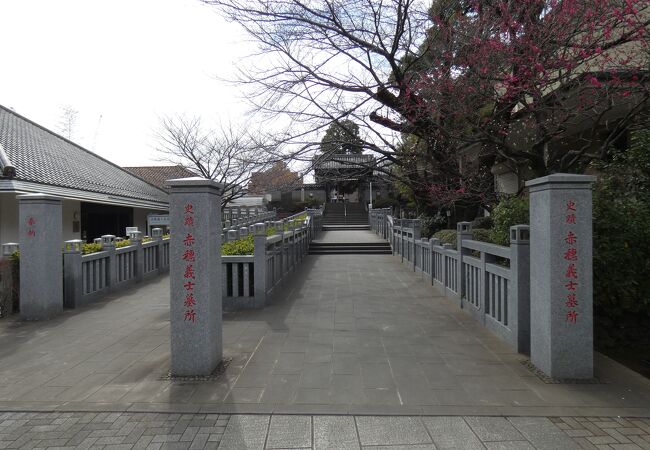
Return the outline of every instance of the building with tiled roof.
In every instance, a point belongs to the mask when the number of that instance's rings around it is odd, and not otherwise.
[[[140,166],[122,167],[126,170],[153,185],[168,192],[168,188],[165,184],[167,180],[173,179],[193,177],[199,176],[197,174],[181,165],[174,165],[170,166]]]
[[[164,212],[168,210],[168,196],[167,192],[67,139],[41,126],[5,107],[0,106],[0,243],[18,240],[18,210],[16,195],[23,193],[44,193],[63,198],[63,222],[64,238],[90,240],[102,234],[125,235],[125,226],[137,226],[145,230],[147,214]]]

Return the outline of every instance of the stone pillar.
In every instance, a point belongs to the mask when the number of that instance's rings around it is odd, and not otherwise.
[[[108,252],[109,261],[108,264],[108,272],[107,282],[109,290],[114,288],[117,284],[118,266],[116,255],[115,236],[113,235],[101,235],[101,241],[102,251]]]
[[[470,222],[459,222],[457,225],[457,242],[456,242],[459,259],[458,266],[458,283],[459,281],[458,291],[460,298],[460,307],[464,308],[464,300],[466,296],[465,287],[466,283],[465,276],[465,272],[463,269],[462,260],[463,256],[471,253],[470,249],[463,249],[462,242],[465,240],[472,240],[472,226]]]
[[[82,256],[83,240],[70,240],[65,242],[63,254],[64,268],[64,306],[67,308],[75,308],[81,304],[82,292]]]
[[[177,376],[194,376],[211,374],[221,361],[223,348],[222,335],[223,325],[222,321],[221,230],[221,203],[222,185],[210,180],[196,177],[191,178],[168,180],[167,185],[171,186],[170,197],[170,217],[172,227],[175,231],[170,244],[170,292],[171,374]]]
[[[262,223],[255,224],[254,237],[254,296],[256,305],[261,306],[266,305],[266,266],[267,262],[266,257],[266,241],[267,239],[266,226]]]
[[[512,274],[509,296],[510,307],[508,321],[515,335],[514,348],[520,353],[530,353],[530,347],[530,228],[527,224],[510,227],[510,246],[511,250],[510,269]]]
[[[19,207],[20,281],[20,310],[22,318],[29,320],[37,320],[48,319],[61,312],[63,308],[63,291],[62,224],[62,199],[44,194],[24,194],[17,196]]]
[[[592,183],[595,178],[588,175],[554,174],[526,182],[530,195],[530,267],[534,268],[530,282],[531,319],[531,362],[553,379],[593,379],[593,297],[592,250]]]

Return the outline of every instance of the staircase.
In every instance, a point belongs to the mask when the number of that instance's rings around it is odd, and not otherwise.
[[[327,203],[323,215],[323,230],[333,231],[344,230],[369,230],[368,218],[368,214],[363,204],[359,203]]]
[[[388,242],[356,243],[322,243],[312,242],[309,248],[309,255],[349,255],[353,254],[386,255],[391,255],[392,251]]]

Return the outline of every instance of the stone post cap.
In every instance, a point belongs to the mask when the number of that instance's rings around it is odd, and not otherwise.
[[[8,243],[2,244],[2,255],[5,256],[9,256],[13,253],[17,251],[19,251],[19,243],[13,243],[12,242]]]
[[[227,220],[224,222],[225,228],[229,228],[231,225],[231,221],[229,220]]]
[[[114,240],[114,242],[123,242],[124,240],[124,238],[120,237],[115,237]]]
[[[266,225],[263,223],[257,223],[252,226],[253,228],[254,226],[254,232],[255,236],[266,236]]]
[[[530,239],[530,227],[527,225],[517,225],[510,227],[510,239],[511,243],[529,243]]]
[[[421,238],[421,242],[427,243],[429,242],[429,238],[423,237]]]
[[[111,247],[115,245],[115,241],[116,237],[113,235],[104,235],[100,237],[101,241],[102,247]]]
[[[448,249],[454,249],[454,246],[452,244],[446,243],[444,245],[443,243],[443,248]]]
[[[83,248],[83,245],[84,241],[77,239],[73,239],[75,240],[69,240],[64,242],[64,253],[81,253]]]
[[[172,188],[185,187],[194,187],[201,188],[206,187],[216,189],[223,192],[223,184],[218,183],[213,180],[201,177],[189,177],[185,178],[172,179],[166,180],[165,185]]]
[[[62,201],[61,197],[53,196],[48,194],[40,193],[30,193],[26,194],[20,194],[15,197],[20,202],[36,202],[40,203],[45,202],[52,202],[57,203]]]
[[[440,244],[440,239],[436,238],[431,238],[429,242],[430,242],[431,245],[439,246]]]
[[[152,238],[156,239],[157,238],[162,238],[163,233],[163,229],[161,228],[154,228],[151,230]]]
[[[466,233],[471,232],[472,228],[472,226],[471,222],[460,222],[458,223],[457,224],[457,232],[462,233]]]
[[[236,240],[239,238],[237,230],[228,230],[227,233],[227,237],[228,241],[231,241]]]
[[[248,234],[248,227],[241,227],[239,231],[239,233],[241,237],[249,235]]]
[[[532,192],[550,189],[591,189],[592,183],[596,180],[596,176],[562,173],[557,173],[527,181],[524,185]]]
[[[142,241],[143,237],[142,236],[142,232],[140,231],[130,231],[128,236],[131,241]]]
[[[102,242],[102,240],[100,236],[99,238],[95,238],[93,239],[93,243],[97,244],[101,244]]]

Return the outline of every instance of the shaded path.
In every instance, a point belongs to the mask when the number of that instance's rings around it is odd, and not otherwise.
[[[351,255],[347,256],[307,256],[304,266],[268,308],[224,315],[224,354],[233,360],[220,380],[173,382],[163,379],[169,367],[168,277],[163,278],[44,323],[0,322],[0,410],[64,410],[295,413],[432,415],[577,416],[650,416],[650,382],[605,357],[597,355],[596,374],[605,384],[579,385],[546,384],[522,366],[523,356],[515,353],[392,256]]]

